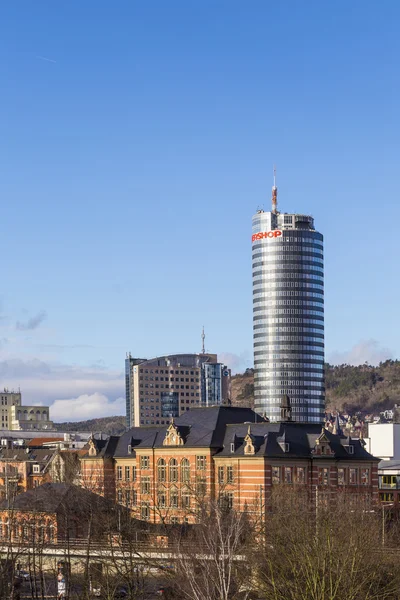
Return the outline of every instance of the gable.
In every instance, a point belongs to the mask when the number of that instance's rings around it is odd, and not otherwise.
[[[184,441],[179,431],[179,430],[172,418],[172,421],[167,429],[163,442],[163,446],[179,446],[184,445]]]

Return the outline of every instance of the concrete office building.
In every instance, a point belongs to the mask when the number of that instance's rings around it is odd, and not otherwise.
[[[274,422],[279,420],[280,402],[283,395],[288,395],[291,401],[293,420],[299,422],[324,422],[324,283],[323,260],[323,235],[315,230],[313,218],[309,215],[280,213],[277,209],[277,188],[274,181],[272,192],[272,209],[269,213],[259,209],[252,220],[253,323],[255,410]]]
[[[53,422],[49,419],[49,407],[43,406],[28,406],[22,405],[22,400],[21,393],[5,388],[0,393],[0,415],[1,417],[0,430],[14,431],[49,430],[54,430]]]
[[[162,356],[149,360],[134,358],[128,353],[125,363],[126,387],[126,404],[127,426],[165,425],[170,423],[173,417],[177,417],[193,407],[228,404],[230,400],[230,370],[222,363],[218,362],[216,354],[204,353],[198,354],[182,354]]]

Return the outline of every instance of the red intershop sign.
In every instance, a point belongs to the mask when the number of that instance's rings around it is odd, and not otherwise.
[[[282,231],[280,230],[273,230],[275,231],[261,232],[252,235],[252,242],[263,239],[264,238],[276,238],[282,236]]]

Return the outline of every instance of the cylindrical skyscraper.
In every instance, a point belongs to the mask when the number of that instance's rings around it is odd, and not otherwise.
[[[273,421],[280,421],[281,396],[288,395],[291,403],[293,422],[320,422],[324,421],[325,399],[324,374],[324,338],[323,235],[314,229],[314,219],[309,215],[279,213],[277,209],[277,187],[273,185],[272,212],[259,211],[252,217],[253,323],[255,410]]]

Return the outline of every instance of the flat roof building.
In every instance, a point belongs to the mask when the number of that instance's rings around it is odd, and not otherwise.
[[[6,387],[0,394],[0,415],[1,419],[0,426],[0,430],[15,431],[27,431],[34,430],[41,431],[46,430],[51,431],[55,429],[53,423],[50,419],[48,406],[26,405],[22,405],[22,397],[20,391],[8,390]]]
[[[216,354],[203,353],[199,354],[184,354],[166,355],[148,360],[135,358],[128,354],[125,361],[126,389],[127,426],[164,425],[170,423],[172,418],[177,417],[193,407],[227,404],[230,402],[230,370],[222,363],[218,362]]]
[[[400,461],[400,423],[368,423],[368,433],[365,439],[366,447],[367,451],[373,455],[386,461],[395,460]]]

